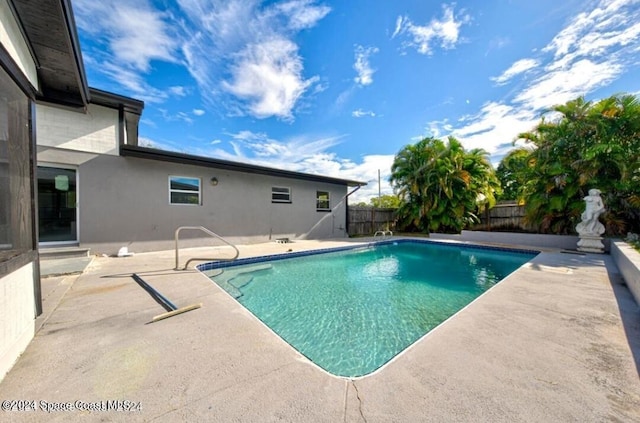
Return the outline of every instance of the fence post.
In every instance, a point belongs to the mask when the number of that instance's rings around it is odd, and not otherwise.
[[[373,233],[376,231],[375,222],[375,214],[376,208],[374,207],[372,207],[371,220],[371,228],[370,232]]]
[[[485,214],[487,225],[487,231],[491,232],[491,216],[490,212],[489,207],[485,206]]]

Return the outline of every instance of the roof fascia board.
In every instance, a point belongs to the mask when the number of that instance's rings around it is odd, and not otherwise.
[[[67,30],[66,33],[68,35],[71,48],[71,54],[73,55],[76,66],[75,67],[76,78],[79,86],[82,99],[84,106],[88,104],[90,100],[89,88],[87,83],[84,65],[79,41],[77,33],[77,29],[70,0],[61,0],[61,5]]]
[[[141,114],[144,107],[144,102],[140,100],[93,88],[89,88],[91,99],[91,103],[108,107],[117,108],[123,107],[124,111]]]
[[[350,186],[363,186],[368,184],[363,182],[297,172],[229,161],[185,154],[144,147],[127,145],[120,146],[120,155],[124,156],[193,165],[235,171],[254,174],[258,174],[303,180],[336,184]]]

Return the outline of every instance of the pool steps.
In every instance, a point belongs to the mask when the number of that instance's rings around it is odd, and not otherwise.
[[[242,271],[230,275],[228,279],[224,277],[214,279],[215,282],[236,299],[240,298],[243,294],[241,291],[242,288],[250,284],[254,279],[255,273],[270,270],[272,269],[272,265],[268,263],[266,264],[259,264],[247,268],[243,268]],[[213,269],[204,272],[209,272],[215,270],[221,270],[219,269]]]

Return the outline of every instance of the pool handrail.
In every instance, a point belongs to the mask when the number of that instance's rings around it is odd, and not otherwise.
[[[175,232],[175,266],[174,270],[187,270],[189,263],[193,261],[232,261],[238,258],[240,254],[239,250],[235,245],[231,243],[221,236],[202,226],[182,226],[177,228]],[[211,236],[217,238],[226,244],[232,247],[235,251],[235,256],[231,258],[196,258],[198,257],[191,258],[186,262],[184,268],[180,268],[179,263],[179,232],[186,229],[189,230],[199,230],[206,233]]]
[[[384,240],[388,234],[391,237],[393,237],[393,232],[390,230],[379,230],[374,233],[374,238],[379,235],[381,235]]]

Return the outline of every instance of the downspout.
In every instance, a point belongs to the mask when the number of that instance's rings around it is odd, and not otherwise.
[[[355,189],[348,193],[343,197],[343,201],[345,201],[345,206],[346,210],[345,215],[345,233],[348,237],[349,233],[349,214],[348,201],[348,197],[357,191],[362,187],[362,185],[358,185]]]

